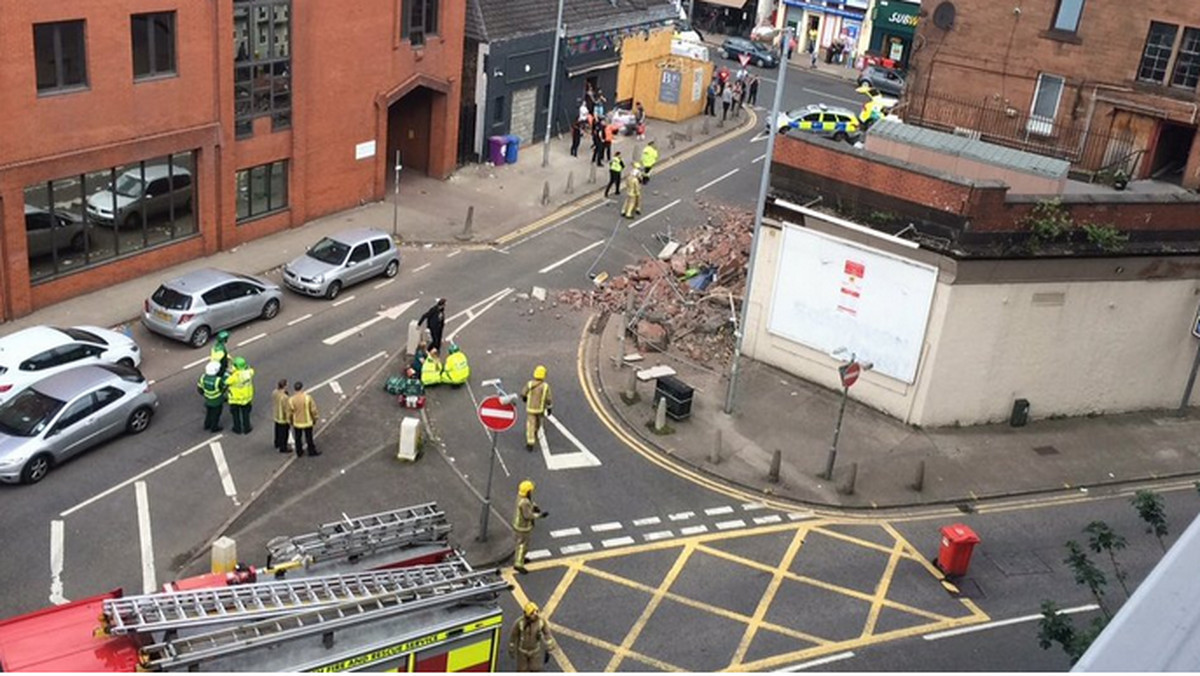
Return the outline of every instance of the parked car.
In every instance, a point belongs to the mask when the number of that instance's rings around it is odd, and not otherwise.
[[[786,133],[792,129],[796,129],[839,141],[855,142],[861,137],[862,131],[859,119],[856,113],[845,108],[824,106],[824,104],[813,104],[806,107],[778,114],[777,123],[779,133]]]
[[[0,403],[11,398],[27,386],[51,374],[80,365],[105,363],[126,365],[135,367],[141,363],[142,354],[138,345],[129,337],[119,332],[92,326],[80,326],[65,328],[38,326],[17,331],[0,339]]]
[[[199,347],[205,345],[214,333],[258,318],[269,320],[278,315],[281,305],[282,292],[279,286],[263,278],[208,268],[204,268],[165,282],[144,302],[142,322],[149,331]]]
[[[400,265],[400,255],[390,236],[382,231],[374,229],[352,229],[323,238],[303,255],[286,264],[283,269],[283,281],[287,287],[302,294],[330,299],[335,299],[343,288],[381,274],[389,278],[397,275]]]
[[[899,99],[903,94],[905,87],[904,77],[896,70],[874,65],[868,65],[861,71],[858,81],[860,86],[865,85],[875,89],[881,93]]]
[[[121,365],[104,364],[77,366],[39,380],[0,406],[0,482],[34,484],[45,477],[52,467],[75,455],[122,433],[137,434],[147,429],[158,403],[157,395],[150,391],[146,378],[135,368]]]
[[[740,56],[744,54],[749,55],[750,59],[749,63],[759,67],[774,68],[778,66],[778,56],[764,45],[744,38],[731,37],[726,39],[720,47],[720,53],[723,58],[734,60],[738,60]]]
[[[50,256],[54,250],[61,252],[71,249],[82,251],[86,246],[88,234],[85,225],[80,218],[67,212],[57,210],[53,212],[26,204],[24,208],[28,253],[29,257]]]
[[[114,183],[94,193],[87,198],[87,212],[90,219],[97,224],[116,227],[140,226],[143,220],[169,213],[172,208],[178,213],[191,211],[193,190],[191,173],[181,166],[168,167],[167,163],[144,166],[144,176],[141,167],[131,168],[118,175]]]

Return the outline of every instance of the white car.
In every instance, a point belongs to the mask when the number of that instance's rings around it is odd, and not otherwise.
[[[24,329],[0,338],[0,404],[6,401],[29,385],[54,373],[80,365],[110,363],[136,367],[141,363],[142,355],[140,348],[132,339],[122,333],[94,326],[81,326],[65,328],[38,326]]]

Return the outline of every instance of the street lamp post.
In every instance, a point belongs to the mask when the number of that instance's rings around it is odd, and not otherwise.
[[[558,0],[557,11],[557,16],[554,27],[554,45],[553,49],[551,77],[546,125],[543,146],[542,167],[548,167],[551,132],[555,109],[555,101],[557,90],[558,68],[562,28],[562,20],[564,8],[564,0]]]
[[[725,414],[732,414],[736,392],[739,366],[746,323],[748,318],[749,298],[754,276],[757,251],[766,199],[770,181],[770,167],[773,160],[773,152],[778,129],[778,120],[788,68],[786,60],[780,59],[780,70],[768,124],[767,147],[762,169],[753,225],[752,237],[746,282],[739,322],[735,328],[735,343],[724,410]],[[783,45],[790,44],[793,28],[789,25],[782,34]]]
[[[399,185],[401,169],[400,156],[400,151],[396,150],[396,159],[394,169],[394,182],[393,205],[393,236],[398,236],[398,215],[399,193]]]

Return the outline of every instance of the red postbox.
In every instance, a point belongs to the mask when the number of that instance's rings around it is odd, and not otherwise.
[[[941,527],[941,544],[937,561],[939,567],[947,576],[962,576],[966,574],[974,547],[981,540],[972,529],[962,523]]]

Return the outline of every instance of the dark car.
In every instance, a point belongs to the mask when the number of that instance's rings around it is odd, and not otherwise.
[[[738,60],[741,55],[749,55],[749,64],[760,67],[773,68],[778,66],[778,56],[763,45],[744,38],[731,37],[726,39],[722,44],[719,51],[722,57],[731,60]]]
[[[859,84],[871,87],[886,95],[898,98],[902,96],[905,86],[905,79],[898,71],[880,66],[870,65],[862,70],[858,80]]]

